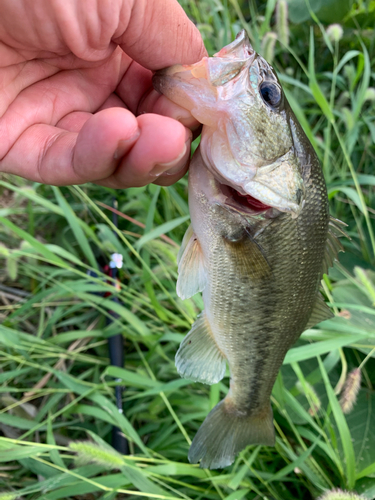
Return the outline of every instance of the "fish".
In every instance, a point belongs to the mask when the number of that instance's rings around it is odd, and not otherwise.
[[[182,377],[207,384],[217,383],[225,376],[227,364],[230,372],[230,387],[226,397],[211,410],[192,441],[188,456],[190,462],[212,470],[232,465],[238,453],[249,445],[275,446],[275,434],[270,396],[279,371],[287,352],[305,330],[333,316],[320,293],[321,279],[336,259],[338,252],[344,249],[338,237],[345,236],[344,224],[330,216],[326,186],[318,157],[289,105],[275,71],[252,47],[245,31],[241,31],[234,41],[215,54],[191,65],[177,65],[158,71],[153,78],[154,88],[172,101],[185,108],[203,125],[200,145],[193,156],[189,170],[189,205],[191,223],[183,239],[178,256],[177,294],[182,300],[202,291],[204,309],[182,342],[176,355],[176,369]]]

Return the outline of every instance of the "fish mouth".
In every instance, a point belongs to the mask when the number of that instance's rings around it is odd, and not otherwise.
[[[255,175],[242,178],[238,176],[231,176],[223,175],[208,161],[206,163],[218,182],[220,183],[222,193],[226,198],[226,204],[231,205],[235,205],[237,209],[253,214],[266,213],[268,210],[267,217],[272,213],[277,214],[281,212],[288,213],[293,219],[298,217],[302,211],[305,204],[305,197],[306,191],[303,178],[300,172],[299,164],[295,160],[293,151],[288,151],[287,153],[269,165],[257,169]]]
[[[223,86],[229,82],[242,88],[242,81],[246,76],[250,67],[258,56],[252,47],[245,32],[241,31],[233,42],[222,49],[212,57],[204,57],[195,64],[179,64],[159,70],[153,76],[153,85],[156,90],[177,104],[191,112],[195,118],[204,125],[213,126],[217,125],[217,97]]]
[[[231,192],[232,196],[236,203],[247,209],[257,213],[264,212],[273,207],[266,205],[259,200],[250,195],[243,195],[231,187],[228,187]]]
[[[231,186],[223,184],[220,184],[220,188],[222,193],[225,197],[225,205],[234,209],[237,211],[247,215],[258,215],[265,214],[269,215],[276,211],[279,213],[276,208],[265,204],[259,200],[248,194],[242,194]]]
[[[223,85],[234,78],[246,67],[251,66],[258,55],[251,46],[245,30],[241,30],[238,34],[235,40],[231,43],[223,48],[212,57],[204,57],[196,63],[190,64],[178,64],[157,71],[153,78],[153,82],[156,89],[159,90],[163,79],[174,78],[180,81],[205,80],[215,87]]]

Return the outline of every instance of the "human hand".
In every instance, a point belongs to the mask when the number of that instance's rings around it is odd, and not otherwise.
[[[191,131],[200,126],[186,110],[178,107],[152,90],[152,71],[178,63],[192,63],[201,59],[206,53],[198,31],[175,0],[34,0],[30,2],[15,2],[11,0],[1,0],[0,5],[0,171],[15,174],[34,181],[57,185],[79,184],[91,181],[108,187],[119,188],[141,186],[153,182],[163,185],[173,184],[186,172],[190,155]]]

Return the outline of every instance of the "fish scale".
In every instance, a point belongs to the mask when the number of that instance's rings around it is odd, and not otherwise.
[[[252,49],[245,33],[241,31],[237,39],[213,57],[190,66],[176,66],[156,73],[153,86],[172,100],[190,110],[193,116],[203,124],[201,144],[192,158],[189,176],[189,205],[192,223],[185,236],[179,253],[177,293],[184,299],[202,291],[204,309],[181,344],[176,356],[176,367],[181,376],[209,384],[216,383],[224,377],[227,363],[230,371],[230,388],[226,397],[211,410],[195,436],[189,451],[189,460],[194,463],[200,462],[201,467],[220,468],[231,464],[239,451],[251,444],[274,445],[275,439],[270,396],[279,370],[287,352],[304,330],[332,316],[318,291],[323,272],[329,267],[342,247],[336,238],[343,233],[336,221],[330,220],[326,187],[318,158],[289,106],[273,68]]]

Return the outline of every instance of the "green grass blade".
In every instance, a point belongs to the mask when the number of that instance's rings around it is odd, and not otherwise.
[[[329,380],[328,375],[319,356],[318,361],[324,382],[329,401],[336,423],[340,436],[345,458],[346,472],[346,478],[349,489],[353,489],[356,481],[356,468],[354,451],[351,436],[345,417]]]
[[[317,81],[315,71],[314,48],[314,33],[312,27],[310,30],[310,40],[309,63],[308,67],[309,71],[309,85],[315,99],[317,103],[326,117],[329,122],[334,122],[334,116],[328,102],[323,93]]]
[[[57,200],[76,238],[77,242],[81,248],[83,254],[87,259],[90,264],[94,269],[98,269],[98,265],[90,245],[80,225],[78,218],[66,201],[58,187],[53,187],[54,192]]]
[[[35,248],[38,253],[48,260],[61,266],[65,267],[65,263],[57,256],[52,252],[46,248],[47,247],[38,241],[38,240],[22,229],[18,227],[10,221],[0,216],[0,223],[7,227],[23,240],[27,241],[31,246]]]
[[[364,335],[359,334],[355,335],[351,335],[339,336],[333,339],[317,342],[307,345],[290,349],[287,354],[284,360],[284,364],[288,364],[302,361],[313,358],[319,355],[327,353],[344,346],[348,346],[352,344],[360,342],[364,339]]]
[[[155,228],[156,229],[151,230],[139,239],[135,245],[135,248],[138,250],[142,248],[145,244],[176,228],[186,222],[190,217],[188,214],[187,216],[179,217],[170,221],[164,223]]]

